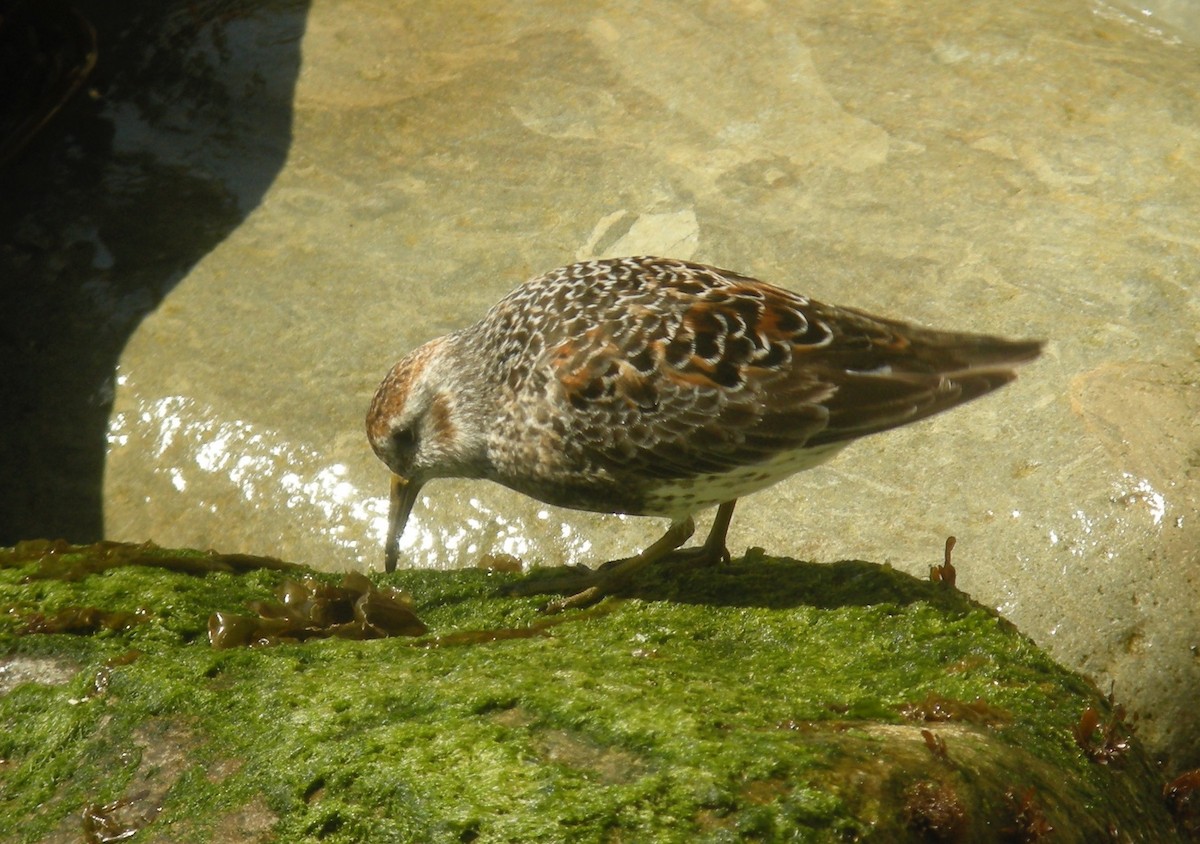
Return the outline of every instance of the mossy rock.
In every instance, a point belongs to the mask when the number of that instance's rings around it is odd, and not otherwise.
[[[501,594],[519,575],[485,571],[405,571],[369,578],[374,587],[401,587],[429,631],[419,636],[324,638],[307,627],[296,642],[217,649],[208,640],[214,613],[277,612],[277,591],[302,579],[335,586],[341,578],[270,560],[136,546],[30,543],[0,557],[0,841],[106,841],[128,831],[130,841],[445,842],[1020,841],[1181,840],[1162,801],[1162,784],[1129,729],[1090,684],[1059,666],[1003,620],[946,583],[927,582],[868,562],[811,564],[752,553],[728,565],[703,570],[648,572],[625,597],[550,618],[538,615],[539,600]]]

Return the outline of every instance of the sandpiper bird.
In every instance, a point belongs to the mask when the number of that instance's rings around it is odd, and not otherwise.
[[[394,474],[384,568],[395,570],[400,536],[423,483],[441,477],[488,479],[552,505],[591,511],[667,517],[672,524],[663,537],[633,557],[579,573],[578,592],[553,607],[584,606],[625,584],[633,573],[669,555],[690,553],[697,562],[727,559],[726,536],[736,499],[824,462],[859,437],[917,421],[983,395],[1014,379],[1013,367],[1038,356],[1041,342],[931,330],[849,308],[828,305],[728,270],[678,260],[633,257],[578,263],[549,272],[516,288],[473,325],[426,343],[395,364],[375,393],[365,424],[373,450]],[[693,513],[715,505],[719,508],[706,542],[689,552],[676,551],[694,533]]]

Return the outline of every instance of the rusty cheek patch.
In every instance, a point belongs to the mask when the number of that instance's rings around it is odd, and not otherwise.
[[[457,433],[451,417],[451,411],[448,399],[442,395],[438,395],[431,404],[429,417],[433,428],[439,440],[443,442],[453,441]]]

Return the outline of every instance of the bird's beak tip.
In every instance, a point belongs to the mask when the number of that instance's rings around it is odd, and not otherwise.
[[[392,572],[397,567],[399,554],[399,543],[420,487],[420,483],[414,483],[411,479],[392,472],[390,485],[391,489],[389,513],[389,527],[385,547],[385,571]]]

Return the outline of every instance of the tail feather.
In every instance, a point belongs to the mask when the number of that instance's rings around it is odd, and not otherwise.
[[[810,446],[840,442],[883,431],[932,416],[992,392],[1017,378],[1014,367],[1035,359],[1044,345],[1039,341],[1015,340],[979,335],[923,332],[912,339],[912,347],[907,355],[890,357],[886,366],[867,371],[843,370],[830,380],[837,385],[837,391],[825,404],[829,411],[829,425],[807,441]]]

